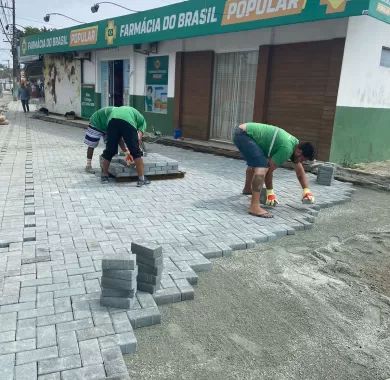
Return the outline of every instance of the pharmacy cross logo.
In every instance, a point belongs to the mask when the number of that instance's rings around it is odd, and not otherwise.
[[[321,0],[320,3],[322,5],[327,5],[326,14],[334,13],[344,12],[346,6],[347,0]]]
[[[107,43],[107,45],[111,45],[113,44],[116,37],[117,28],[115,24],[114,20],[109,20],[105,29],[105,39]]]
[[[161,64],[160,60],[156,59],[154,63],[155,69],[159,70],[161,66]]]

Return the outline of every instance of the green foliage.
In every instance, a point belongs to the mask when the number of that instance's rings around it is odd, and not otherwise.
[[[12,76],[12,69],[8,68],[9,67],[3,64],[0,64],[0,79],[9,78]]]
[[[55,30],[54,28],[48,28],[44,27],[40,28],[30,26],[26,26],[28,27],[25,27],[25,30],[21,30],[20,35],[20,37],[24,37],[32,35],[41,33],[48,32]]]

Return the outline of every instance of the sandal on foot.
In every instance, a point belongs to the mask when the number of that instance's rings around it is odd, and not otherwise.
[[[109,177],[107,176],[103,176],[102,174],[101,178],[101,182],[104,183],[108,183],[109,181]]]
[[[268,219],[273,218],[273,215],[267,212],[261,214],[257,214],[250,212],[249,213],[250,215],[262,218],[264,218]]]
[[[85,169],[86,172],[91,174],[95,174],[95,170],[90,166],[86,166]]]

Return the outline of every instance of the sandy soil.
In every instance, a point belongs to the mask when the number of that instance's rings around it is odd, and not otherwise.
[[[351,203],[321,211],[314,228],[261,246],[253,250],[238,252],[230,259],[216,259],[213,272],[201,274],[193,301],[161,307],[163,320],[161,325],[136,331],[139,347],[138,354],[125,357],[131,378],[142,379],[268,379],[384,380],[390,377],[390,197],[389,193],[358,189]]]

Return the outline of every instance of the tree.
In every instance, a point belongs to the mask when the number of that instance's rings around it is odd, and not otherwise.
[[[8,78],[6,79],[8,79],[12,77],[12,69],[7,66],[3,64],[0,64],[0,79]]]
[[[20,37],[24,37],[40,33],[49,32],[55,30],[55,28],[48,28],[44,27],[40,28],[30,26],[26,26],[28,27],[25,27],[25,30],[21,30],[20,33]]]

